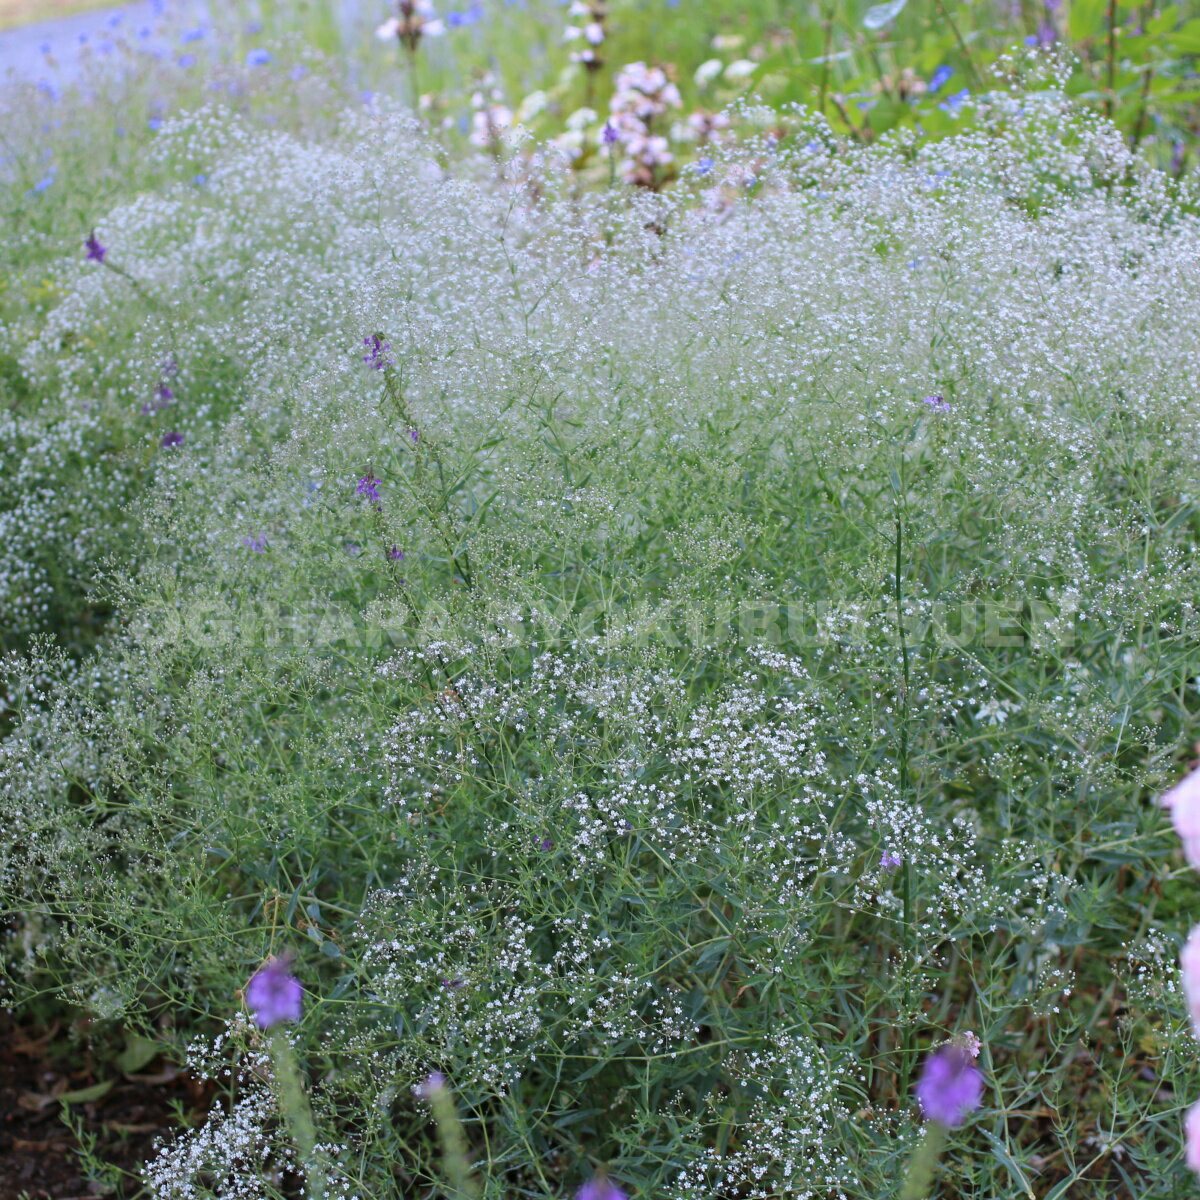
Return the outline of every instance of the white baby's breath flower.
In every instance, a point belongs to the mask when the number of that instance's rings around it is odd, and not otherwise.
[[[724,71],[724,77],[726,81],[737,84],[743,83],[751,77],[758,68],[758,64],[749,59],[737,59],[728,64]]]

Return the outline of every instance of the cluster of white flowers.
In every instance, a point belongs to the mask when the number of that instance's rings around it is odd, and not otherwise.
[[[736,1194],[759,1200],[785,1195],[794,1200],[823,1200],[828,1197],[843,1197],[856,1178],[856,1166],[839,1147],[836,1128],[851,1117],[843,1099],[857,1082],[845,1063],[832,1060],[827,1049],[809,1038],[778,1031],[763,1050],[731,1055],[730,1069],[738,1087],[750,1096],[748,1117],[740,1126],[737,1147],[722,1155],[707,1149],[700,1151],[678,1174],[664,1194],[671,1200],[709,1200],[711,1196]]]
[[[598,70],[603,64],[601,49],[605,42],[607,34],[606,25],[608,13],[607,0],[571,0],[568,10],[568,17],[580,24],[570,24],[564,30],[564,41],[571,42],[582,41],[582,48],[571,52],[572,61],[581,64],[590,71]]]
[[[512,110],[503,103],[501,94],[496,88],[486,97],[481,90],[472,95],[472,121],[469,142],[478,148],[496,152],[501,146],[504,133],[512,126],[514,119]]]

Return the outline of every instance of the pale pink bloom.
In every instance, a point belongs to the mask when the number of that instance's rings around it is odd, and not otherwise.
[[[957,1037],[957,1041],[973,1060],[978,1059],[982,1048],[982,1040],[972,1031],[966,1031]]]
[[[671,82],[663,69],[658,67],[649,67],[643,62],[635,62],[624,67],[617,75],[615,82],[615,92],[610,104],[613,113],[628,112],[642,120],[647,120],[672,108],[681,107],[681,98],[677,86]]]
[[[593,21],[586,26],[583,31],[583,36],[591,45],[596,46],[600,45],[605,39],[604,29],[600,23]]]
[[[1200,770],[1194,770],[1162,797],[1160,803],[1170,810],[1174,827],[1183,844],[1185,856],[1190,866],[1200,870]]]
[[[500,140],[503,133],[512,126],[513,115],[510,109],[501,104],[489,104],[483,109],[475,112],[472,117],[472,131],[469,137],[471,144],[483,149],[494,148]]]
[[[1200,925],[1193,928],[1181,951],[1180,962],[1183,989],[1194,1031],[1200,1039]]]
[[[1184,1121],[1186,1160],[1188,1167],[1194,1172],[1200,1175],[1200,1103],[1196,1103],[1188,1111]]]

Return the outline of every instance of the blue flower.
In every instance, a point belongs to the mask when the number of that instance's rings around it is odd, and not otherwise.
[[[263,48],[255,48],[248,53],[246,57],[246,64],[249,66],[261,66],[266,65],[271,62],[271,56],[270,52]]]
[[[928,92],[932,93],[938,91],[951,77],[954,73],[953,68],[943,65],[935,69],[928,83]]]
[[[937,107],[952,117],[957,117],[963,106],[970,98],[970,91],[964,88],[959,92],[949,96]]]
[[[370,472],[358,480],[355,490],[356,494],[367,498],[378,506],[380,499],[378,489],[381,481]]]

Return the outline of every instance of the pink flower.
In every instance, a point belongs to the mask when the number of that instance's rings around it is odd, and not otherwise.
[[[1196,1036],[1200,1039],[1200,924],[1193,928],[1181,951],[1180,962],[1183,990]]]
[[[1183,844],[1185,856],[1190,866],[1200,870],[1200,769],[1192,772],[1162,797],[1160,803],[1170,810],[1174,827]]]
[[[1200,1175],[1200,1103],[1196,1103],[1188,1111],[1184,1120],[1186,1160],[1188,1167],[1193,1171]]]

